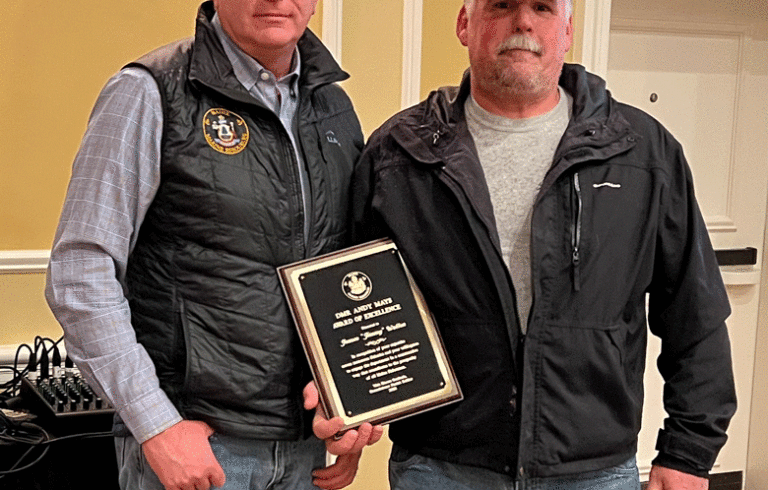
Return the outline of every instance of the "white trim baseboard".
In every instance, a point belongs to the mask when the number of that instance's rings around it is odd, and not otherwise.
[[[0,250],[0,274],[37,273],[44,273],[48,265],[50,254],[50,250]]]
[[[7,366],[12,366],[15,360],[15,356],[19,346],[11,344],[7,344],[5,345],[0,345],[0,365]],[[19,360],[18,360],[20,364],[26,364],[28,361],[30,352],[26,349],[22,349],[19,353]]]
[[[10,344],[0,345],[0,366],[6,366],[13,367],[16,360],[15,357],[20,344],[18,345]],[[21,349],[19,352],[18,365],[18,369],[22,370],[26,367],[29,360],[30,350],[28,349]],[[0,371],[0,382],[4,383],[13,379],[13,371],[4,369]],[[66,358],[66,349],[62,341],[59,345],[59,349],[62,359]],[[50,343],[46,343],[46,347],[50,347]],[[32,342],[28,346],[33,347]]]

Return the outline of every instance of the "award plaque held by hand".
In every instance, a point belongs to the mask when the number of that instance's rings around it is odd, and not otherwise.
[[[319,392],[322,405],[328,419],[339,415],[344,421],[344,430],[366,423],[383,424],[459,400],[462,395],[432,316],[393,242],[388,239],[382,239],[278,268],[279,276],[288,301]]]

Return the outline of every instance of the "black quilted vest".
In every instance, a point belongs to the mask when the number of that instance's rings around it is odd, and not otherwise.
[[[304,216],[298,173],[290,139],[276,115],[258,104],[239,83],[210,23],[214,10],[210,1],[200,7],[195,36],[154,51],[131,65],[148,69],[158,83],[163,102],[164,121],[160,188],[141,227],[138,242],[128,261],[127,283],[133,323],[138,339],[153,360],[162,387],[185,418],[204,420],[220,433],[263,439],[297,439],[307,432],[300,391],[310,376],[275,270],[277,266],[338,249],[345,245],[349,178],[364,141],[350,100],[335,83],[348,77],[309,30],[299,42],[302,65],[299,84],[298,133],[311,187],[310,216]],[[308,239],[304,235],[304,219],[310,219]]]

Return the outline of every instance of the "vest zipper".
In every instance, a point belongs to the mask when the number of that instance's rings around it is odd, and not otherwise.
[[[573,184],[576,197],[576,210],[574,222],[572,224],[571,242],[572,248],[573,287],[575,291],[580,291],[580,247],[582,216],[582,210],[583,204],[578,172],[573,175]]]

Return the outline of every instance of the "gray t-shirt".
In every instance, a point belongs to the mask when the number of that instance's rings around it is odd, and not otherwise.
[[[555,151],[568,125],[572,108],[572,97],[560,87],[560,100],[554,109],[542,115],[524,119],[511,119],[488,112],[477,104],[471,96],[464,102],[468,126],[475,143],[488,185],[492,202],[504,260],[511,273],[516,293],[521,325],[525,332],[533,299],[530,261],[531,217],[534,202],[543,179],[552,164]]]

